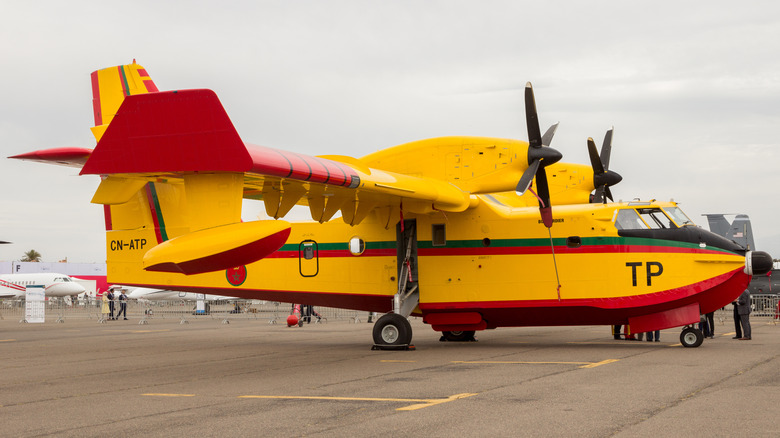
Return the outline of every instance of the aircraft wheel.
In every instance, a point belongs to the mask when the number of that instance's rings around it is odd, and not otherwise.
[[[412,335],[412,329],[408,319],[396,313],[387,313],[378,319],[373,328],[373,340],[376,345],[407,345],[411,343]]]
[[[474,334],[475,336],[475,331],[442,331],[442,341],[458,342],[462,342],[475,341]]]
[[[703,342],[704,337],[702,331],[694,327],[686,327],[681,333],[680,337],[680,341],[683,346],[688,348],[692,348],[699,347]]]

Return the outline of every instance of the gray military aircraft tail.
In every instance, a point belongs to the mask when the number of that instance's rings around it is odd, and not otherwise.
[[[748,215],[744,214],[728,214],[718,213],[716,214],[703,214],[708,220],[710,231],[733,241],[749,250],[756,250],[751,223]],[[765,275],[754,276],[749,286],[751,294],[776,294],[780,293],[780,269],[774,269]],[[726,216],[735,216],[731,223]]]

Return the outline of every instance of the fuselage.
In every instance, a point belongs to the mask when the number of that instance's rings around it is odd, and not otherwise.
[[[674,203],[606,204],[587,204],[553,207],[554,223],[549,232],[533,209],[511,206],[511,197],[481,195],[477,206],[462,213],[414,215],[404,218],[404,228],[414,227],[413,244],[410,248],[411,282],[418,285],[420,303],[414,311],[437,329],[471,328],[480,329],[507,326],[602,324],[628,323],[631,318],[652,316],[650,325],[675,324],[721,307],[732,301],[750,281],[751,275],[745,272],[746,250],[738,245],[691,224]],[[138,258],[125,251],[115,251],[113,263],[109,264],[109,281],[194,292],[218,292],[231,296],[340,307],[381,312],[391,311],[406,250],[400,246],[400,222],[372,214],[355,227],[336,219],[326,223],[294,223],[286,245],[261,261],[231,270],[190,276],[143,271]],[[111,240],[131,240],[127,231],[108,232],[109,256]],[[154,235],[144,236],[134,232],[134,236],[154,241]],[[684,315],[667,315],[685,307]]]
[[[85,292],[85,288],[70,277],[66,275],[57,273],[31,273],[29,274],[12,274],[0,275],[0,298],[16,298],[25,296],[27,286],[34,286],[43,287],[47,297],[55,297],[76,296]]]

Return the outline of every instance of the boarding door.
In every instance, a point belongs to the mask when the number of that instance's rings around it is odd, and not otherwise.
[[[303,241],[299,245],[299,271],[301,276],[306,277],[313,277],[317,275],[319,270],[318,255],[318,245],[316,241],[308,239]]]
[[[397,256],[398,290],[396,295],[398,298],[398,307],[404,307],[404,309],[395,309],[396,312],[407,316],[416,306],[419,294],[418,283],[418,255],[416,225],[416,220],[403,220],[397,224]]]

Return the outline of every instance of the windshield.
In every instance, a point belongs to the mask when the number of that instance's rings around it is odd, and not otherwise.
[[[676,224],[680,227],[688,225],[696,225],[690,219],[680,208],[676,207],[668,207],[663,209],[672,219]]]
[[[625,209],[619,210],[616,216],[615,225],[619,230],[659,229],[679,228],[660,208],[639,208],[637,209]],[[683,217],[686,216],[680,211]]]

